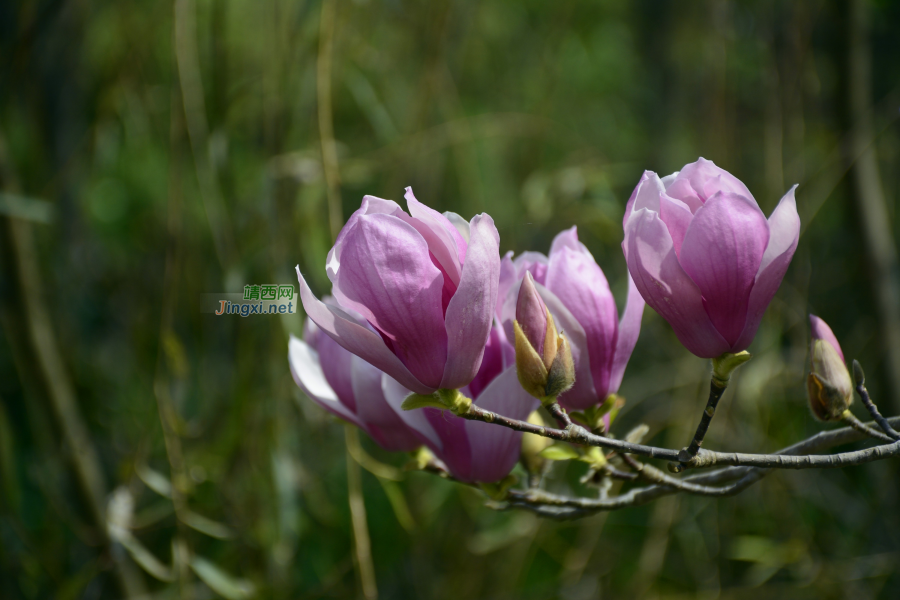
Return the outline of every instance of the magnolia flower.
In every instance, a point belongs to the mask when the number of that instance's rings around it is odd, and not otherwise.
[[[531,273],[538,293],[553,317],[556,326],[569,342],[575,366],[575,383],[571,389],[559,396],[559,403],[569,409],[582,410],[605,400],[608,395],[618,391],[628,361],[638,338],[644,303],[629,277],[629,290],[626,308],[620,322],[615,302],[604,274],[586,247],[578,241],[577,228],[573,227],[555,236],[549,258],[537,252],[527,252],[512,260],[512,252],[506,255],[501,264],[500,291],[497,312],[509,338],[514,336],[512,321],[515,317],[519,288],[526,272]]]
[[[661,179],[654,172],[645,172],[628,202],[623,222],[625,235],[622,247],[634,282],[646,302],[669,322],[682,344],[697,356],[711,358],[744,350],[750,345],[765,310],[780,284],[797,246],[800,226],[794,195],[796,184],[785,195],[767,220],[747,188],[736,178],[710,161],[701,158],[680,171]]]
[[[386,375],[360,358],[350,353],[325,334],[312,322],[307,320],[303,341],[291,335],[289,343],[289,363],[293,379],[309,398],[333,414],[363,429],[380,445],[389,451],[410,451],[422,445],[423,441],[415,430],[407,426],[386,401],[382,389],[382,382]]]
[[[342,346],[392,377],[405,387],[420,394],[429,394],[441,388],[458,390],[471,382],[478,372],[491,327],[499,270],[499,235],[490,216],[486,214],[476,215],[469,224],[453,213],[440,214],[417,201],[410,187],[406,189],[409,215],[393,201],[367,196],[345,225],[329,253],[326,268],[338,306],[325,304],[316,299],[297,268],[301,299],[306,313],[322,330]],[[350,309],[362,315],[372,329],[357,324],[343,309]]]
[[[411,391],[387,376],[384,383],[385,397],[405,423],[419,434],[429,448],[447,467],[453,476],[463,481],[488,483],[501,480],[511,471],[519,457],[522,434],[511,429],[479,421],[472,421],[455,416],[451,411],[434,408],[422,408],[405,411],[400,407]],[[520,385],[517,377],[514,354],[502,328],[495,326],[491,331],[484,353],[484,359],[478,373],[469,386],[462,388],[461,392],[472,399],[478,407],[515,419],[524,420],[538,407],[539,401],[528,394]]]
[[[840,345],[829,326],[817,316],[810,314],[811,335],[810,354],[810,371],[807,382],[810,406],[815,416],[822,420],[838,420],[852,403],[853,386]]]

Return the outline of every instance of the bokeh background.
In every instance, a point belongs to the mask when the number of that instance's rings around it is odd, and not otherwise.
[[[356,453],[380,478],[348,458],[344,427],[303,397],[290,378],[286,358],[288,333],[301,333],[302,316],[218,317],[201,311],[201,294],[239,292],[248,283],[294,283],[298,263],[319,295],[329,293],[324,265],[333,230],[368,194],[400,200],[405,185],[436,210],[492,214],[501,234],[501,251],[547,250],[554,234],[573,225],[605,271],[622,306],[626,270],[620,248],[624,203],[645,168],[667,174],[703,155],[744,180],[767,215],[794,182],[804,231],[795,258],[750,350],[757,357],[740,371],[707,438],[710,448],[769,452],[831,426],[814,422],[805,404],[808,311],[830,322],[848,355],[865,365],[871,392],[887,413],[900,413],[900,321],[897,199],[900,194],[900,1],[623,1],[206,0],[146,1],[21,0],[0,3],[0,295],[0,595],[4,598],[122,598],[128,593],[157,598],[373,598],[359,579],[370,561],[380,598],[897,598],[900,581],[900,467],[896,460],[842,470],[777,473],[735,498],[669,497],[649,505],[563,524],[485,507],[481,493],[425,474],[401,470],[409,458],[385,453],[362,435]],[[628,402],[616,425],[620,435],[638,423],[649,424],[652,444],[684,446],[703,406],[708,364],[682,349],[668,325],[649,308],[622,390]],[[372,560],[356,560],[350,499],[364,505]],[[562,465],[553,474],[554,488],[584,495],[578,465]]]

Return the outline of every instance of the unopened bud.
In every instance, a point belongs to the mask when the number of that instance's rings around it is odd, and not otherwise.
[[[574,361],[569,343],[565,336],[560,335],[555,339],[558,341],[556,355],[549,370],[547,381],[545,388],[545,396],[555,398],[569,389],[574,385],[575,379],[575,374]]]
[[[853,385],[839,345],[835,336],[826,323],[814,315],[810,315],[812,335],[810,350],[810,373],[807,380],[808,396],[812,412],[818,419],[826,421],[839,419],[851,404]]]
[[[548,323],[548,311],[534,284],[533,278],[530,272],[526,272],[525,276],[522,281],[517,299],[515,319],[519,324],[525,336],[538,355],[543,356],[544,346],[547,335]]]
[[[556,397],[572,387],[575,381],[574,361],[568,340],[557,330],[554,319],[541,298],[534,283],[530,272],[526,272],[518,294],[514,330],[517,372],[520,383],[528,393],[544,401],[554,401]]]

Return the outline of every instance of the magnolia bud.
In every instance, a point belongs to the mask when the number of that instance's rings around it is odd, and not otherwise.
[[[516,318],[525,336],[538,355],[542,355],[548,327],[547,309],[537,290],[531,273],[527,271],[522,282],[517,299],[516,310]]]
[[[815,416],[822,421],[838,420],[849,407],[852,401],[853,385],[838,342],[832,331],[824,321],[814,315],[810,315],[811,333],[810,361],[811,365],[807,383],[810,406]]]
[[[537,291],[530,273],[526,272],[517,298],[516,317],[513,324],[514,328],[517,373],[521,385],[530,394],[544,401],[554,401],[556,397],[571,388],[575,381],[574,368],[574,361],[568,340],[558,332],[553,318]]]

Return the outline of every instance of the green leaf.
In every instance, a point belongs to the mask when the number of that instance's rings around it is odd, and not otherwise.
[[[542,450],[539,454],[542,457],[548,460],[560,461],[565,460],[571,460],[580,458],[579,453],[572,447],[566,444],[555,444]]]
[[[596,447],[591,447],[582,455],[578,457],[579,460],[596,467],[601,467],[607,464],[606,456],[600,448]]]
[[[420,408],[431,407],[446,410],[447,406],[442,403],[435,395],[425,395],[413,393],[404,400],[401,406],[402,410],[412,410]]]
[[[190,567],[201,580],[215,592],[229,600],[243,600],[252,597],[255,593],[255,586],[249,581],[232,576],[207,559],[194,555],[190,560]]]

